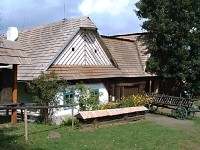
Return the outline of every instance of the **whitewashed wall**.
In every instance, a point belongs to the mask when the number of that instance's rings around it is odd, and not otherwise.
[[[94,84],[84,84],[91,89],[99,89],[99,94],[100,92],[99,99],[99,104],[103,104],[108,103],[109,99],[108,90],[107,92],[106,88],[103,83],[96,83]],[[57,109],[53,109],[53,122],[58,125],[62,122],[62,119],[64,119],[72,115],[72,109],[56,108]],[[31,95],[26,93],[25,90],[25,83],[20,83],[18,96],[19,100],[19,102],[32,102]],[[57,98],[58,96],[58,103],[59,105],[63,105],[64,104],[63,99],[63,93],[58,93]],[[74,110],[74,114],[77,114],[79,110],[79,106],[76,106]],[[35,112],[36,110],[29,113],[33,115],[33,116],[38,115],[39,111],[37,112]],[[69,89],[73,86],[68,86],[68,90]],[[78,100],[76,99],[73,100],[76,102],[78,102]]]
[[[99,99],[99,104],[104,104],[109,102],[109,99],[108,92],[105,87],[103,83],[97,83],[93,84],[84,84],[91,89],[99,89],[99,94],[100,92]],[[57,109],[54,109],[54,112],[53,121],[55,124],[59,124],[63,121],[61,120],[64,119],[70,116],[71,116],[72,112],[72,109],[70,108],[67,109],[61,108]],[[63,105],[64,104],[63,97],[63,93],[60,93],[58,96],[58,103],[59,105]],[[74,110],[74,114],[78,114],[79,110],[79,106],[76,106]],[[78,102],[78,101],[75,96],[74,102]],[[69,89],[73,86],[69,86],[68,89]]]
[[[87,84],[87,86],[91,89],[99,89],[99,94],[100,92],[99,99],[99,104],[104,104],[109,102],[109,97],[108,92],[106,88],[103,83],[97,83],[95,84]]]

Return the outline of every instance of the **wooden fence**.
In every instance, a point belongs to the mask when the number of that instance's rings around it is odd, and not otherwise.
[[[28,128],[27,119],[28,121],[27,116],[27,109],[44,109],[57,108],[68,107],[72,109],[72,128],[74,128],[74,107],[78,105],[77,103],[73,104],[62,105],[48,106],[41,106],[33,105],[36,103],[9,103],[11,104],[6,104],[0,105],[0,110],[6,110],[6,114],[8,115],[8,111],[11,110],[13,111],[14,110],[20,109],[21,111],[21,115],[24,119],[24,131],[25,139],[25,143],[28,143]]]

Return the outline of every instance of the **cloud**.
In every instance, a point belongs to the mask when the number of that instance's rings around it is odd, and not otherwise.
[[[69,0],[22,0],[0,0],[0,18],[2,18],[0,22],[0,34],[6,33],[7,28],[11,26],[16,26],[20,30],[40,25],[42,25],[57,21],[65,18],[79,17],[85,15],[89,16],[98,28],[101,35],[102,34],[108,35],[128,33],[141,32],[139,24],[141,24],[141,22],[135,14],[133,10],[135,7],[135,3],[140,0],[73,0],[75,1]],[[63,8],[65,4],[65,9]]]
[[[79,6],[79,10],[83,15],[100,14],[108,14],[114,16],[116,16],[120,14],[126,13],[129,8],[130,8],[131,0],[83,0],[81,4]]]
[[[141,29],[140,25],[142,24],[142,21],[138,19],[134,11],[135,8],[136,10],[135,3],[139,1],[140,0],[82,0],[78,7],[79,10],[82,15],[90,16],[92,20],[97,26],[99,30],[100,34],[108,35],[121,34],[129,33],[142,32]]]
[[[49,1],[51,0],[22,0],[24,1],[18,0],[0,0],[0,19],[1,17],[0,24],[0,34],[5,33],[8,27],[12,26],[16,26],[19,30],[28,28],[32,27],[46,24],[60,20],[64,18],[64,17],[68,18],[72,16],[77,16],[78,2],[80,3],[80,0],[76,0],[75,2],[63,0]],[[64,15],[64,5],[65,3],[65,7],[66,11]],[[73,12],[72,11],[72,10],[77,10]]]

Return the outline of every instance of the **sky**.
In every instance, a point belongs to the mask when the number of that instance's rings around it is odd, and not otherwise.
[[[94,23],[97,27],[100,34],[105,35],[112,35],[125,34],[145,32],[141,29],[142,21],[143,20],[139,20],[134,11],[136,9],[135,4],[138,0],[0,0],[0,19],[1,17],[0,26],[0,33],[5,34],[8,27],[16,27],[20,30],[55,22],[63,19],[74,18],[84,16],[89,16]]]

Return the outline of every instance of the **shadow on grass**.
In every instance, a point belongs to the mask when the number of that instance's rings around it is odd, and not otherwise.
[[[11,132],[17,128],[15,127],[10,126],[12,125],[8,125],[4,127],[1,127],[0,130],[0,150],[23,150],[27,149],[25,147],[25,143],[23,146],[22,144],[20,145],[17,143],[16,143],[18,136],[13,134],[14,135],[10,134],[6,134],[9,133],[13,133]]]
[[[23,131],[25,129],[22,129],[22,132],[20,131],[21,132],[17,131],[24,127],[24,123],[20,121],[15,125],[11,124],[11,116],[0,116],[0,150],[25,150],[30,148],[31,150],[32,141],[29,141],[28,144],[25,144],[24,134]],[[29,136],[34,135],[41,134],[41,132],[47,132],[54,131],[59,128],[57,127],[53,127],[49,129],[44,128],[39,130],[32,130],[32,124],[38,125],[38,128],[40,128],[42,124],[36,123],[29,124],[28,122],[28,134]],[[35,148],[39,150],[45,150],[42,148]]]
[[[9,123],[11,122],[11,116],[7,115],[9,116],[4,116],[0,115],[0,124]]]
[[[30,131],[28,131],[28,133],[29,135],[41,134],[42,131],[44,134],[45,132],[55,131],[59,129],[59,127],[56,127],[56,126],[49,129],[43,129],[42,130],[41,129],[37,131],[32,131],[30,130]],[[38,124],[38,123],[35,123],[35,124]],[[42,125],[42,124],[41,125]],[[29,125],[28,125],[29,126]],[[29,127],[28,128],[29,128]]]
[[[165,116],[176,119],[177,118],[170,113],[168,113],[157,110],[158,111],[149,111],[149,113],[161,115]]]

